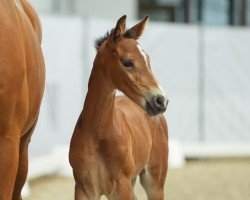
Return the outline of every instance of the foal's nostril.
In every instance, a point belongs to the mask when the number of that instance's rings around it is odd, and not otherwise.
[[[156,107],[156,108],[161,110],[165,108],[166,106],[166,101],[165,97],[161,96],[162,95],[158,95],[154,97],[154,103]]]
[[[160,106],[163,106],[164,104],[165,98],[162,96],[157,96],[156,99],[156,104]]]
[[[147,100],[146,108],[149,115],[154,116],[158,114],[164,113],[166,111],[167,107],[168,101],[164,96],[160,95],[155,95],[157,96],[153,96],[148,102]]]

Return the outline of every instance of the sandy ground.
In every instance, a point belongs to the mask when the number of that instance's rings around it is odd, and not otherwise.
[[[168,175],[165,191],[166,195],[165,199],[170,200],[250,200],[250,159],[237,159],[217,160],[213,160],[194,161],[189,161],[185,167],[180,169],[170,169]],[[69,200],[73,199],[73,195],[74,181],[71,179],[53,176],[54,177],[44,177],[30,182],[31,186],[31,197],[26,200],[52,200],[56,199],[65,200]],[[136,193],[138,200],[147,200],[145,193],[137,181],[136,189]]]

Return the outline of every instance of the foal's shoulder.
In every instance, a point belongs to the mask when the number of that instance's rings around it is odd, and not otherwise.
[[[135,111],[142,111],[143,113],[143,110],[137,105],[126,96],[124,95],[120,96],[117,96],[115,100],[115,105],[117,109],[125,109]]]
[[[136,104],[127,97],[125,96],[117,96],[115,100],[115,107],[118,114],[119,115],[124,119],[122,120],[129,120],[127,121],[133,120],[134,122],[138,120],[141,121],[142,121],[146,120],[148,115],[146,113],[143,109]]]

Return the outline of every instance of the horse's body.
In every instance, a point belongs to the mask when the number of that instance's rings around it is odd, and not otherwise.
[[[77,122],[71,143],[70,154],[70,162],[73,170],[76,183],[75,190],[75,200],[99,200],[102,194],[110,199],[125,200],[135,199],[133,188],[137,175],[140,174],[141,182],[145,189],[150,200],[164,200],[164,186],[167,170],[168,146],[168,140],[167,125],[164,117],[161,113],[165,112],[167,102],[165,98],[163,100],[163,93],[151,72],[149,64],[149,59],[143,56],[144,54],[134,39],[126,38],[122,38],[121,34],[124,31],[119,29],[125,24],[124,18],[119,20],[116,28],[106,41],[101,45],[97,55],[89,82],[89,88],[85,102],[84,108]],[[120,63],[115,63],[117,54],[125,56],[129,55],[135,64],[134,69],[123,69]],[[143,100],[156,96],[160,98],[162,104],[157,107],[154,103],[150,102],[151,108],[145,108],[148,102]],[[130,99],[126,97],[115,97],[115,88],[122,90]],[[147,20],[145,20],[132,30],[141,33]],[[121,38],[119,41],[113,41],[112,37],[117,31]],[[105,48],[111,48],[113,44],[116,46],[116,53],[112,54]],[[127,52],[118,52],[123,50],[127,47]],[[127,75],[122,73],[130,73],[128,79],[126,79]],[[133,49],[133,55],[129,52]],[[161,114],[156,116],[148,116],[152,115]],[[130,65],[127,61],[126,66]]]
[[[0,200],[21,199],[21,191],[26,179],[28,167],[28,144],[36,123],[38,116],[41,100],[43,95],[45,74],[44,62],[41,47],[41,30],[39,21],[35,12],[29,4],[24,0],[1,0],[0,3]]]

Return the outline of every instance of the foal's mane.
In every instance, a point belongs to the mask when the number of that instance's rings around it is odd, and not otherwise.
[[[96,51],[98,51],[100,47],[108,38],[109,37],[113,30],[111,30],[111,32],[107,31],[106,34],[100,37],[95,40],[95,45]],[[136,39],[135,33],[131,30],[127,30],[123,35],[123,38],[127,38]]]

